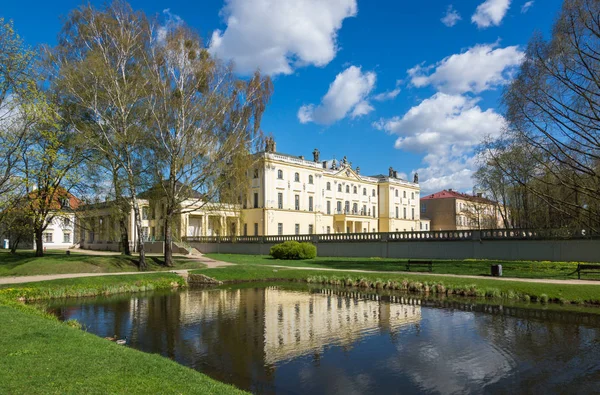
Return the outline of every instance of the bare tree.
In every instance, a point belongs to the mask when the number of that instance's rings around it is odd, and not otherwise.
[[[134,212],[140,270],[146,269],[143,232],[138,194],[144,186],[143,170],[146,165],[147,120],[148,70],[143,60],[150,42],[151,26],[143,13],[133,11],[127,3],[117,1],[103,9],[96,9],[90,5],[84,6],[72,12],[64,25],[57,48],[49,53],[55,67],[57,83],[64,95],[64,101],[78,110],[70,112],[77,118],[68,120],[75,131],[111,166],[114,191],[119,202],[121,190],[127,197]],[[122,186],[118,181],[122,176],[124,181]]]
[[[252,144],[260,140],[259,128],[261,117],[272,91],[270,78],[264,78],[257,72],[247,80],[237,79],[232,72],[232,68],[211,57],[198,36],[183,24],[161,27],[161,35],[155,34],[149,48],[147,60],[150,71],[149,107],[151,115],[150,125],[155,174],[157,181],[157,195],[164,205],[165,265],[172,266],[173,216],[211,203],[211,207],[218,207],[217,201],[224,202],[231,199],[227,195],[240,196],[245,194],[239,188],[247,185],[246,173],[250,165]],[[235,181],[243,179],[244,183]]]
[[[600,2],[593,0],[573,0],[565,2],[554,26],[551,40],[545,41],[540,34],[534,35],[527,48],[525,60],[517,77],[504,93],[511,143],[519,148],[527,160],[535,164],[535,170],[530,173],[532,181],[520,184],[548,206],[550,218],[554,212],[566,219],[571,219],[573,225],[587,226],[595,230],[600,229],[600,67]]]

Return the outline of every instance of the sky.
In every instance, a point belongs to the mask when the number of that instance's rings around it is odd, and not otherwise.
[[[518,71],[527,43],[535,31],[549,38],[553,23],[562,4],[559,0],[259,0],[132,0],[131,6],[166,20],[183,20],[200,34],[213,55],[235,64],[236,73],[243,78],[258,68],[273,79],[274,92],[261,124],[263,132],[274,137],[279,152],[311,158],[314,147],[320,150],[322,159],[341,159],[345,156],[363,175],[386,174],[391,165],[402,177],[411,180],[417,171],[424,195],[448,188],[468,192],[475,186],[471,175],[477,168],[476,147],[485,137],[500,136],[505,125],[501,100],[502,91]],[[47,1],[29,0],[26,7],[20,2],[4,2],[0,6],[0,17],[13,20],[17,31],[29,45],[55,44],[64,19],[82,1],[66,0]],[[106,1],[90,1],[101,7]]]

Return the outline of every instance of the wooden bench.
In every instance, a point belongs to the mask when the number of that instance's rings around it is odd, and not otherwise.
[[[578,278],[579,280],[581,277],[581,273],[600,273],[600,265],[594,264],[578,264],[577,268]]]
[[[432,272],[432,268],[433,262],[430,260],[408,260],[407,264],[406,265],[406,270],[409,271],[411,266],[426,266],[429,268],[429,272]]]

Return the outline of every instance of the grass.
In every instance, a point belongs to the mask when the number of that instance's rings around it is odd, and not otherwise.
[[[77,322],[59,322],[56,318],[33,306],[20,303],[18,299],[39,299],[108,294],[147,290],[168,289],[185,285],[182,278],[172,273],[155,273],[144,275],[127,275],[57,280],[3,287],[0,291],[0,347],[2,355],[0,359],[0,393],[25,393],[29,394],[70,393],[102,394],[107,393],[203,393],[226,394],[245,393],[234,387],[214,380],[192,369],[185,367],[159,355],[147,354],[106,340],[80,330]]]
[[[433,260],[433,274],[449,274],[490,276],[490,264],[502,264],[504,277],[528,278],[563,279],[577,279],[575,271],[577,267],[577,262],[515,261],[467,260]],[[395,271],[406,271],[406,265],[407,259],[379,258],[358,258],[320,257],[310,260],[276,260],[269,256],[234,254],[206,254],[209,258],[244,265],[279,265],[293,267],[307,267],[348,270]],[[596,274],[586,274],[584,279],[600,279],[600,272]],[[411,272],[428,271],[426,266],[411,268]]]
[[[512,281],[501,281],[483,278],[479,279],[452,277],[440,275],[428,276],[412,273],[358,273],[315,270],[303,270],[291,268],[275,268],[257,265],[241,265],[214,269],[195,270],[190,273],[200,273],[224,282],[263,281],[289,280],[333,285],[356,286],[366,288],[390,288],[416,292],[425,292],[464,296],[515,299],[536,301],[541,302],[548,301],[566,303],[587,304],[596,305],[600,304],[600,285],[549,284]]]
[[[136,256],[126,256],[117,254],[111,255],[90,255],[83,250],[71,250],[71,255],[67,256],[65,251],[47,251],[44,257],[35,257],[34,251],[19,251],[15,254],[10,254],[9,250],[0,250],[0,276],[17,276],[74,273],[99,273],[132,272],[138,271]],[[197,269],[206,266],[194,259],[183,257],[174,257],[174,267],[166,267],[161,256],[147,256],[148,271],[159,271],[177,269]]]

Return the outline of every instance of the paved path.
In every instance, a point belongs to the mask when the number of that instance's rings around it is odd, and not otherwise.
[[[286,269],[341,272],[361,273],[405,275],[417,274],[427,276],[442,276],[458,278],[467,278],[481,280],[504,281],[509,281],[529,283],[563,284],[576,285],[595,285],[600,286],[600,281],[586,280],[580,280],[536,279],[522,278],[492,277],[469,275],[445,274],[421,272],[389,271],[375,271],[355,269],[336,269],[324,268],[298,267],[278,265],[256,265],[260,267],[269,267],[277,269]],[[128,272],[106,273],[83,273],[61,274],[27,276],[9,277],[0,277],[0,285],[25,283],[61,279],[88,277],[138,274],[161,273],[161,271],[153,271],[151,272]],[[199,261],[211,269],[235,265],[235,264],[227,262],[210,259],[202,255],[184,255],[187,257]],[[188,269],[178,269],[164,272],[171,272],[186,277],[188,273]]]

